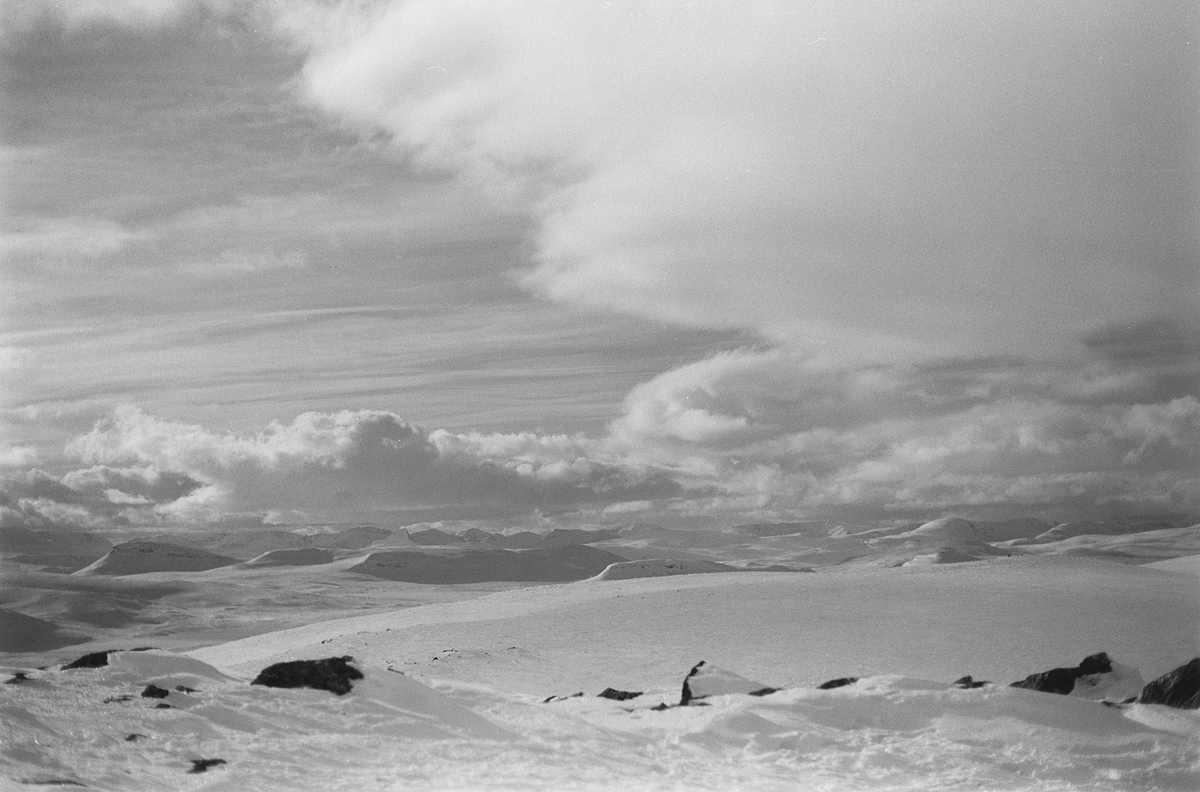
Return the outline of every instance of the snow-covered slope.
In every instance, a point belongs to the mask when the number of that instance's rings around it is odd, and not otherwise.
[[[572,545],[561,547],[518,551],[498,549],[493,550],[391,551],[376,552],[348,570],[389,580],[434,584],[450,584],[492,581],[555,582],[580,580],[597,574],[610,564],[626,560],[619,556],[584,545]]]
[[[733,572],[737,570],[733,567],[715,562],[699,560],[649,559],[612,563],[592,579],[598,581],[706,573]]]
[[[734,673],[701,664],[688,675],[681,668],[673,684],[619,702],[597,696],[603,672],[580,695],[544,700],[483,685],[423,682],[389,668],[351,660],[364,677],[342,696],[319,690],[260,687],[191,658],[151,651],[111,653],[107,667],[20,672],[9,677],[0,729],[0,778],[20,787],[72,786],[124,792],[175,789],[248,790],[541,790],[1018,790],[1118,792],[1195,789],[1200,781],[1200,714],[1156,705],[1107,706],[1102,702],[990,684],[973,689],[896,675],[878,675],[829,690],[800,687],[772,691]],[[681,695],[682,680],[695,684],[694,696]]]
[[[148,541],[131,541],[115,545],[105,556],[74,574],[79,575],[129,575],[169,571],[201,571],[237,563],[240,559],[220,555],[198,548],[162,542]]]
[[[324,548],[311,547],[307,548],[269,551],[244,563],[248,566],[299,566],[332,563],[335,559],[334,553]]]
[[[1078,535],[1063,540],[1030,544],[1021,543],[1013,548],[1022,552],[1052,554],[1072,556],[1098,556],[1131,563],[1142,563],[1200,553],[1200,525],[1183,528],[1171,528],[1127,534],[1105,535]],[[1006,542],[999,547],[1008,547]]]

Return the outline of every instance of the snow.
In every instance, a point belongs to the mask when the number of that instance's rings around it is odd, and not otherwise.
[[[683,559],[647,559],[643,560],[612,563],[590,580],[619,580],[636,578],[708,573],[730,572],[737,571],[734,567],[710,561]]]
[[[114,546],[101,559],[73,574],[82,576],[93,575],[126,575],[168,571],[200,571],[236,563],[240,559],[211,553],[203,549],[162,542],[141,540],[122,543]]]
[[[809,574],[744,571],[529,584],[413,584],[348,572],[379,552],[336,550],[337,562],[302,566],[244,564],[193,572],[142,572],[126,578],[28,574],[6,606],[15,613],[52,605],[73,613],[90,601],[130,608],[101,643],[16,656],[0,681],[20,671],[26,680],[0,685],[0,787],[71,782],[102,790],[604,790],[1187,790],[1200,788],[1200,713],[1149,705],[1104,705],[1200,654],[1200,588],[1179,559],[1140,566],[1049,552],[958,563],[879,566],[849,564]],[[252,686],[248,681],[273,662],[346,656],[366,675],[348,695]],[[1101,650],[1113,657],[1114,672],[1080,680],[1069,697],[1011,688],[1008,683],[1051,668],[1071,666]],[[419,561],[473,554],[486,565],[569,562],[579,547],[515,552],[477,549],[413,550]],[[875,554],[979,539],[870,535]],[[62,671],[61,663],[100,649],[150,645],[164,650],[112,652],[105,668]],[[678,538],[662,530],[642,529],[623,538],[665,552]],[[679,707],[684,678],[702,660],[693,682],[705,699]],[[755,538],[756,547],[809,546],[812,536]],[[740,552],[747,546],[715,534],[696,548]],[[632,562],[632,570],[704,567],[660,560]],[[1190,541],[1187,533],[1139,539],[1160,548]],[[644,693],[619,703],[596,696],[607,687]],[[962,690],[950,682],[968,674],[995,684]],[[837,677],[860,677],[856,684],[825,691],[816,686]],[[140,696],[149,683],[169,691],[162,700]],[[188,772],[201,759],[223,759],[201,774]],[[760,697],[745,694],[765,687],[782,689]]]
[[[959,790],[1188,790],[1200,783],[1200,721],[1195,714],[1145,704],[1113,709],[1098,702],[997,686],[964,691],[944,683],[893,675],[871,677],[837,690],[789,689],[759,697],[713,694],[697,705],[655,711],[658,704],[678,702],[678,688],[649,692],[633,702],[615,702],[589,695],[548,703],[486,686],[430,683],[364,663],[365,679],[343,698],[322,691],[258,688],[198,664],[176,664],[158,654],[136,673],[125,662],[141,653],[120,653],[112,667],[91,670],[34,672],[34,681],[4,687],[2,774],[21,785],[47,785],[56,779],[102,790],[468,790],[472,789],[633,790]],[[171,691],[169,710],[138,694],[150,679],[191,681],[194,693]],[[187,771],[198,759],[221,759],[225,763],[197,777]]]

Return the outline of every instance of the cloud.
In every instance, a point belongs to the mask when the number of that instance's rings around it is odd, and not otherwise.
[[[304,413],[287,424],[275,422],[253,435],[218,434],[201,427],[164,421],[125,407],[68,445],[68,454],[102,466],[125,464],[172,472],[179,480],[199,483],[167,500],[112,477],[97,478],[100,467],[70,474],[63,483],[78,490],[86,480],[93,491],[117,490],[130,498],[143,497],[158,503],[157,512],[171,517],[212,519],[225,513],[261,513],[293,510],[312,512],[408,509],[483,504],[505,512],[670,497],[683,492],[678,483],[655,471],[591,457],[584,439],[525,435],[458,435],[441,430],[431,433],[381,411],[344,411],[332,414]]]
[[[87,259],[108,256],[125,250],[136,244],[146,241],[148,236],[145,232],[134,230],[116,222],[83,218],[42,219],[28,228],[0,233],[0,254],[15,258],[33,256],[43,259]]]
[[[72,527],[87,528],[162,522],[163,515],[159,507],[167,507],[201,488],[200,483],[181,473],[161,471],[151,466],[119,468],[94,466],[89,468],[74,470],[58,477],[37,469],[0,481],[0,525],[36,528]]]
[[[181,265],[181,270],[189,274],[207,278],[229,277],[264,273],[279,270],[291,270],[304,268],[310,264],[308,255],[298,251],[284,253],[252,252],[231,249],[211,258],[186,262]]]
[[[611,425],[609,442],[633,459],[669,471],[693,490],[706,485],[724,493],[728,508],[775,508],[780,514],[927,513],[963,507],[1100,509],[1117,497],[1131,507],[1195,512],[1200,506],[1200,400],[1188,393],[1158,402],[1137,402],[1136,395],[1154,389],[1130,385],[1145,372],[1114,377],[1111,364],[1085,360],[1064,369],[1008,359],[846,367],[836,360],[780,349],[722,354],[666,373],[631,390],[622,415]],[[1091,381],[1084,394],[1072,383]]]
[[[174,24],[188,16],[203,11],[218,14],[228,14],[241,7],[250,6],[249,0],[74,0],[68,4],[51,0],[9,0],[4,8],[6,27],[22,29],[53,19],[71,30],[92,25],[116,25],[130,27],[159,28]]]
[[[524,284],[555,299],[700,325],[750,327],[777,338],[816,342],[889,356],[1066,348],[1097,323],[1141,321],[1148,314],[1186,310],[1189,301],[1179,289],[1195,282],[1195,165],[1186,152],[1198,124],[1190,97],[1200,83],[1187,41],[1186,11],[1170,3],[1084,4],[1060,2],[1017,8],[894,3],[581,3],[414,0],[390,5],[359,33],[316,50],[303,69],[308,96],[319,106],[373,134],[384,131],[408,158],[525,196],[535,224],[536,266],[524,275]]]

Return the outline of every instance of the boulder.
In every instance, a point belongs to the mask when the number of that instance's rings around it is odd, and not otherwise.
[[[598,694],[598,697],[619,701],[623,701],[633,699],[642,695],[641,691],[637,692],[618,690],[611,687],[607,687],[602,692]]]
[[[1058,668],[1032,675],[1010,685],[1014,687],[1099,700],[1108,699],[1122,699],[1139,693],[1144,683],[1137,668],[1119,663],[1114,663],[1106,653],[1101,652],[1085,658],[1078,666],[1071,668]]]
[[[956,680],[953,684],[957,687],[964,689],[976,689],[991,684],[990,682],[974,680],[972,676],[968,675]]]
[[[87,654],[80,657],[68,664],[62,666],[62,670],[68,670],[84,668],[96,668],[108,666],[108,655],[117,650],[105,650]]]
[[[689,672],[683,683],[680,704],[686,705],[714,695],[743,694],[760,696],[775,692],[780,689],[770,687],[712,665],[700,660]]]
[[[851,685],[858,681],[858,677],[846,677],[830,680],[818,686],[818,689],[825,690],[834,689],[846,686]]]
[[[191,760],[192,764],[192,769],[188,771],[191,774],[197,774],[206,772],[211,767],[223,765],[227,764],[226,760],[218,758],[209,758],[205,759],[199,759]]]
[[[309,688],[329,691],[339,695],[344,695],[352,690],[352,680],[364,679],[363,673],[348,664],[353,658],[349,656],[327,658],[319,660],[305,660],[285,662],[274,664],[262,670],[250,684],[279,688]]]
[[[1147,684],[1136,699],[1136,703],[1151,704],[1159,704],[1181,709],[1200,709],[1200,656],[1175,669]]]

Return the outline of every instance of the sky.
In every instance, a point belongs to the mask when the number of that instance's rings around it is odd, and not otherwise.
[[[655,521],[700,526],[794,519],[894,521],[943,516],[1033,515],[1053,520],[1200,516],[1200,11],[1187,0],[1009,2],[788,2],[368,0],[6,0],[0,25],[3,123],[0,159],[0,526],[91,528],[451,519]]]

